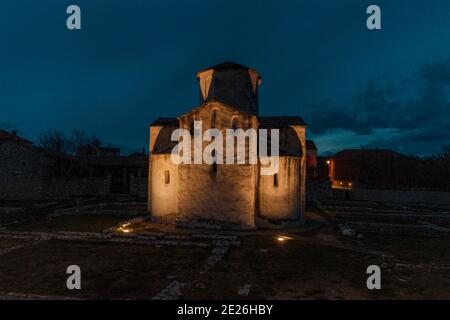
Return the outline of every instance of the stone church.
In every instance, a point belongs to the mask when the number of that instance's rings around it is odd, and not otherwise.
[[[200,102],[199,106],[175,118],[158,118],[150,127],[148,208],[153,221],[176,224],[182,226],[243,229],[268,228],[281,228],[301,225],[305,208],[306,164],[306,126],[301,117],[294,116],[266,117],[259,115],[259,87],[262,81],[259,73],[255,70],[235,63],[225,62],[206,69],[197,73],[200,95]],[[203,132],[210,128],[216,128],[225,134],[225,129],[279,129],[279,172],[270,176],[261,174],[261,163],[229,164],[175,164],[171,158],[171,151],[178,141],[171,141],[172,132],[180,127],[192,132],[194,121],[202,121]]]

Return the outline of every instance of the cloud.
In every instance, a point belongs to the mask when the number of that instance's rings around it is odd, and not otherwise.
[[[431,64],[425,65],[422,69],[420,74],[423,79],[430,83],[437,85],[450,85],[450,57],[447,61],[437,62]]]
[[[356,136],[361,135],[367,135],[367,146],[388,147],[416,153],[434,152],[444,144],[450,143],[450,136],[448,128],[450,121],[450,106],[449,97],[450,75],[450,59],[423,66],[420,71],[399,84],[389,83],[382,79],[373,79],[369,81],[364,91],[358,94],[350,101],[349,105],[341,104],[327,100],[317,103],[306,108],[306,120],[310,124],[309,128],[314,135],[319,136],[336,129],[348,130]],[[391,133],[382,138],[372,139],[375,131],[387,129],[397,133]]]

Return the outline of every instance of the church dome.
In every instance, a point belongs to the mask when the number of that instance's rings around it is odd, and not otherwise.
[[[232,62],[224,62],[203,70],[197,73],[197,77],[199,81],[201,96],[201,103],[212,101],[218,101],[228,104],[248,113],[258,115],[258,87],[261,83],[261,78],[258,72],[254,69]]]

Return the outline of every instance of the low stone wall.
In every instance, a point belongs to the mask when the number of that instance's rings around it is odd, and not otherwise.
[[[328,181],[308,180],[307,182],[306,195],[306,199],[309,201],[315,200],[319,200],[333,197],[333,191],[331,187],[331,183]]]
[[[138,196],[140,198],[147,198],[148,196],[148,190],[147,192],[148,186],[148,178],[146,177],[137,177],[131,176],[130,181],[130,194],[134,196]]]
[[[450,192],[424,191],[409,191],[387,190],[359,189],[343,190],[334,189],[333,192],[335,198],[346,198],[346,192],[348,192],[348,198],[352,200],[365,201],[387,202],[398,203],[420,203],[443,204],[450,205]]]
[[[57,178],[51,178],[49,182],[49,188],[47,196],[49,198],[62,197],[60,198],[69,197],[91,195],[105,195],[109,194],[110,190],[110,179],[105,177],[97,178],[79,178],[73,177],[67,178],[59,177]]]

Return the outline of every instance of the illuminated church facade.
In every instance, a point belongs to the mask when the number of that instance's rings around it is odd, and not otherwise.
[[[261,75],[255,70],[232,62],[225,62],[206,69],[197,73],[200,95],[200,105],[176,118],[159,118],[150,125],[148,209],[153,221],[176,224],[181,226],[244,229],[269,228],[283,228],[302,224],[305,209],[306,167],[306,126],[301,117],[294,116],[266,117],[259,115],[259,87],[261,83]],[[205,164],[184,163],[176,164],[172,161],[171,152],[178,141],[171,141],[173,131],[182,127],[192,133],[194,121],[201,121],[203,132],[214,127],[225,135],[226,129],[260,129],[279,129],[279,171],[272,175],[261,175],[262,162],[239,164]]]

